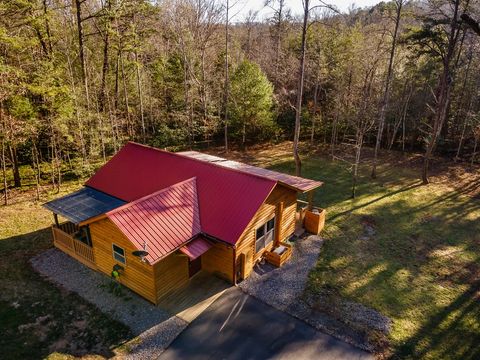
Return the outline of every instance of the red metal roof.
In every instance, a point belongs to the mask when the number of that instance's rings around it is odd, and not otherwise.
[[[194,260],[210,249],[213,245],[207,240],[204,237],[200,236],[198,237],[181,248],[179,250],[189,257],[192,260]]]
[[[210,163],[134,143],[128,143],[93,176],[87,181],[86,185],[126,201],[133,201],[196,176],[196,184],[201,226],[202,232],[232,244],[236,242],[256,212],[276,185],[276,181],[243,172],[230,169]],[[168,221],[174,222],[174,213]]]
[[[107,216],[139,250],[146,250],[149,254],[146,258],[150,264],[153,264],[181,246],[200,233],[201,229],[195,177],[182,182],[171,186],[106,213]]]
[[[187,151],[185,152],[179,152],[178,154],[206,162],[213,163],[220,166],[259,176],[265,178],[277,181],[282,184],[292,188],[298,191],[304,192],[312,190],[324,184],[319,181],[304,178],[278,172],[250,165],[235,161],[229,160],[219,157],[194,151]]]

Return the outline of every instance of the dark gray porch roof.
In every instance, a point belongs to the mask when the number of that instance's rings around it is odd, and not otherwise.
[[[127,202],[124,201],[89,187],[86,187],[80,190],[62,197],[43,204],[44,207],[57,214],[61,215],[76,224],[96,216],[103,214],[120,206]]]

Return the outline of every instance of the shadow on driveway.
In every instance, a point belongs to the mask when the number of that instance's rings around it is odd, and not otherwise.
[[[228,290],[194,321],[181,334],[160,357],[161,360],[178,359],[314,359],[322,360],[345,359],[374,359],[372,355],[334,338],[319,332],[305,323],[267,305],[242,292],[236,287]]]

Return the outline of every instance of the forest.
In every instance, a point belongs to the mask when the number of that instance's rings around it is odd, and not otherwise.
[[[21,165],[31,167],[38,185],[42,179],[59,189],[62,182],[62,165],[75,163],[75,172],[89,172],[93,161],[104,160],[129,140],[168,149],[223,147],[226,152],[233,147],[243,149],[254,144],[292,140],[297,175],[301,175],[301,154],[297,144],[324,144],[332,158],[351,162],[352,180],[355,185],[364,147],[370,147],[375,152],[370,176],[375,177],[378,153],[387,149],[423,154],[423,168],[419,177],[427,184],[429,165],[436,155],[469,165],[480,161],[480,108],[479,95],[480,71],[480,3],[469,0],[394,0],[363,9],[351,7],[348,13],[342,13],[332,4],[323,1],[303,0],[303,14],[293,14],[283,0],[266,0],[264,6],[269,10],[266,18],[252,11],[240,16],[234,9],[238,2],[213,0],[167,0],[154,2],[141,0],[1,0],[0,5],[0,144],[4,203],[8,203],[8,189],[22,187]],[[352,153],[346,160],[338,149],[339,145]]]

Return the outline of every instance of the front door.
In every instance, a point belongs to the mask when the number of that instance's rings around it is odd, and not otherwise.
[[[189,277],[191,277],[195,275],[196,273],[200,271],[201,267],[201,255],[194,260],[190,260],[189,263]]]

